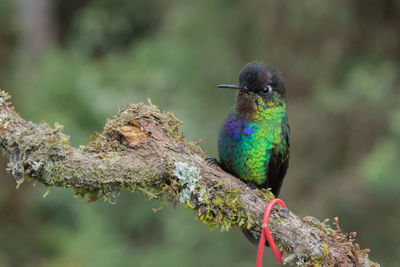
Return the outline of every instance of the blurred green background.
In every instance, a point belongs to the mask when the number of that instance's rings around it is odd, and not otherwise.
[[[216,155],[217,137],[220,125],[234,101],[234,92],[215,88],[215,84],[236,82],[238,73],[244,64],[255,59],[279,67],[284,76],[288,97],[288,114],[291,127],[291,164],[280,196],[298,216],[311,215],[321,219],[339,216],[343,230],[359,232],[358,240],[362,248],[372,248],[371,258],[386,266],[397,266],[400,261],[399,201],[400,191],[400,78],[400,0],[276,1],[253,0],[245,1],[210,0],[196,1],[168,0],[0,0],[0,88],[10,92],[17,109],[25,119],[35,121],[61,122],[74,145],[81,145],[93,131],[101,131],[105,121],[128,103],[145,102],[149,99],[163,110],[171,111],[185,123],[182,128],[188,141],[202,139],[202,147],[212,156]],[[5,173],[6,159],[2,157],[0,187],[0,266],[255,266],[256,248],[249,244],[238,229],[231,232],[210,231],[181,206],[174,209],[168,206],[154,215],[151,208],[158,207],[160,203],[150,203],[138,193],[122,192],[114,206],[101,200],[91,205],[74,198],[72,190],[54,189],[43,199],[46,187],[25,182],[18,191],[14,179]],[[268,250],[264,258],[265,266],[277,266]]]

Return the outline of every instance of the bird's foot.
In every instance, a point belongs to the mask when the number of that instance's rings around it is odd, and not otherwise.
[[[207,163],[211,165],[212,164],[220,166],[220,164],[217,158],[213,157],[207,157],[206,160]]]
[[[249,182],[245,184],[247,184],[247,186],[248,186],[253,190],[258,188],[259,187],[255,184],[251,182]]]

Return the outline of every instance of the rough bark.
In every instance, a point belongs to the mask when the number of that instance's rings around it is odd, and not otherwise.
[[[196,143],[186,142],[178,128],[181,123],[170,113],[161,113],[156,106],[143,104],[129,105],[106,123],[103,133],[93,135],[94,140],[87,145],[76,148],[70,145],[68,136],[62,133],[62,126],[57,123],[53,129],[44,122],[37,124],[23,120],[15,111],[10,102],[6,102],[9,97],[5,92],[0,92],[0,144],[9,159],[8,168],[19,184],[26,180],[35,180],[48,186],[69,187],[74,188],[76,194],[91,201],[95,201],[100,197],[107,198],[122,190],[138,190],[152,199],[159,199],[164,203],[184,203],[186,208],[193,210],[196,218],[210,227],[220,227],[223,231],[233,227],[248,228],[256,235],[260,234],[263,213],[268,201],[274,196],[267,190],[252,189],[238,179],[220,169],[218,165],[207,160],[207,156]],[[334,229],[312,217],[301,218],[280,208],[275,208],[270,219],[270,228],[275,241],[286,251],[286,262],[296,263],[304,266],[380,266],[368,259],[368,249],[361,250],[354,240],[356,233],[345,234],[341,231],[337,219],[334,219]]]

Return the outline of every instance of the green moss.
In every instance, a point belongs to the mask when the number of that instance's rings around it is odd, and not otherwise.
[[[272,192],[268,189],[264,188],[258,190],[259,194],[263,199],[272,200],[275,198],[275,197]]]
[[[75,193],[74,197],[78,198],[81,200],[85,200],[85,197],[87,197],[87,202],[94,202],[98,199],[102,197],[102,194],[99,192],[103,191],[101,189],[97,189],[79,188],[74,188],[75,192]]]
[[[212,230],[219,227],[223,231],[227,231],[234,227],[247,228],[251,228],[254,222],[250,214],[242,209],[243,205],[239,199],[239,189],[227,190],[222,186],[225,184],[219,181],[213,186],[209,187],[206,196],[202,202],[195,201],[197,196],[193,196],[191,201],[186,199],[185,204],[185,208],[195,211],[195,218]]]
[[[324,253],[322,256],[318,257],[311,257],[310,260],[306,261],[306,266],[314,266],[316,267],[327,266],[329,259],[329,248],[327,244],[325,242],[322,246],[324,251]]]
[[[218,227],[223,231],[227,231],[234,227],[247,228],[251,228],[253,224],[253,221],[249,213],[240,208],[244,207],[243,206],[239,199],[239,189],[223,191],[222,189],[217,191],[219,195],[212,196],[208,196],[209,200],[208,202],[196,207],[193,205],[186,205],[186,207],[192,210],[195,210],[195,218],[212,230],[216,227]]]

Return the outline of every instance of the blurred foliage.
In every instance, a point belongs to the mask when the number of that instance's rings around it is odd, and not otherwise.
[[[386,266],[396,266],[400,259],[400,232],[397,225],[400,213],[396,200],[400,194],[400,108],[399,74],[400,36],[400,1],[344,0],[325,2],[316,0],[296,1],[211,1],[77,0],[35,0],[52,4],[52,14],[35,14],[52,17],[58,40],[52,49],[44,51],[34,61],[20,48],[23,41],[21,27],[40,33],[41,29],[30,25],[20,25],[20,11],[26,1],[3,0],[0,4],[0,85],[13,94],[15,105],[24,118],[35,121],[61,122],[75,145],[80,145],[94,130],[101,131],[106,119],[128,103],[151,101],[165,110],[172,111],[185,123],[182,128],[188,140],[202,139],[202,146],[212,155],[216,155],[216,141],[220,125],[234,101],[234,92],[214,88],[218,83],[234,83],[243,64],[253,60],[260,60],[279,67],[283,74],[288,93],[289,120],[291,127],[291,164],[281,196],[296,213],[320,218],[340,216],[344,231],[358,231],[361,248],[372,248],[371,258]],[[12,177],[0,180],[0,213],[1,217],[0,244],[0,266],[253,266],[257,250],[242,237],[240,231],[229,233],[210,232],[181,207],[174,209],[168,206],[154,215],[151,210],[157,203],[148,204],[139,194],[122,193],[115,206],[99,201],[92,205],[73,199],[71,190],[53,189],[47,199],[40,196],[46,191],[41,185],[33,188],[26,184],[16,192]],[[274,265],[273,257],[266,257],[265,263]]]

